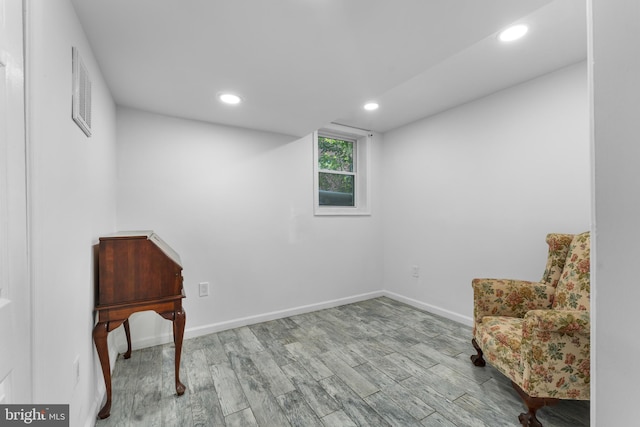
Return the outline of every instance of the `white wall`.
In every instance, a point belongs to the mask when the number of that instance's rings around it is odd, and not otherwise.
[[[94,295],[94,268],[91,245],[96,245],[98,236],[115,230],[115,105],[104,82],[73,8],[67,0],[50,1],[27,1],[27,38],[28,140],[32,267],[34,321],[33,400],[38,403],[70,403],[71,425],[80,425],[95,418],[98,390],[105,390],[92,339]],[[93,137],[87,138],[71,119],[72,46],[78,46],[88,68],[92,80],[93,110],[92,117]],[[80,375],[78,385],[74,383],[73,362],[77,355],[80,361]]]
[[[640,55],[638,51],[640,3],[617,0],[590,0],[593,13],[593,24],[590,30],[592,42],[590,46],[591,79],[593,87],[594,177],[595,250],[592,250],[592,342],[592,406],[592,424],[600,426],[636,425],[638,420],[633,406],[640,382],[640,373],[636,367],[640,346],[638,338],[638,304],[640,293],[637,264],[640,257],[639,241],[640,237],[640,169],[638,165],[640,157],[640,121],[638,117],[640,110]]]
[[[299,139],[287,136],[167,117],[118,107],[118,228],[122,230],[152,229],[178,252],[182,258],[184,282],[187,298],[184,303],[187,315],[186,335],[191,336],[305,310],[382,289],[380,200],[375,190],[373,197],[373,215],[365,217],[313,217],[313,161],[311,136]],[[134,347],[156,343],[159,336],[166,341],[170,335],[170,323],[150,312],[132,316],[131,324]],[[199,298],[198,282],[210,282],[210,297]],[[380,137],[374,136],[374,177],[377,170]]]
[[[541,279],[546,259],[545,235],[550,232],[576,233],[590,229],[590,155],[588,101],[586,63],[580,63],[465,105],[386,133],[383,152],[384,188],[384,288],[456,320],[470,323],[472,314],[471,280],[475,277],[502,277],[535,280]],[[420,277],[416,279],[411,274],[411,265],[420,266]]]

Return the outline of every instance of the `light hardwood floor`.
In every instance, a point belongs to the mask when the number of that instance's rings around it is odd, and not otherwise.
[[[292,426],[310,427],[389,426],[518,426],[517,414],[524,411],[524,406],[506,378],[490,366],[479,368],[472,365],[468,357],[475,353],[471,345],[471,328],[384,297],[221,332],[184,341],[181,377],[188,389],[182,397],[175,396],[173,369],[173,345],[165,345],[134,351],[130,360],[118,357],[113,374],[113,403],[110,418],[97,421],[96,426],[188,426],[269,427]],[[558,406],[540,409],[538,417],[545,427],[572,427],[589,425],[589,402],[561,401]]]

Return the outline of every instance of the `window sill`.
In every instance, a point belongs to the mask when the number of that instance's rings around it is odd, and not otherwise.
[[[357,208],[339,207],[316,207],[314,211],[314,216],[371,216],[370,210],[361,209]]]

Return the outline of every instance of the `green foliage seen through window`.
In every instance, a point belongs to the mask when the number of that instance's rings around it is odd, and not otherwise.
[[[319,161],[319,189],[321,193],[320,201],[320,205],[350,206],[354,206],[354,142],[345,140],[319,136],[318,139]],[[334,171],[339,173],[330,173]]]
[[[322,170],[327,170],[353,172],[353,142],[337,139],[325,137],[318,137],[319,155],[319,168]]]

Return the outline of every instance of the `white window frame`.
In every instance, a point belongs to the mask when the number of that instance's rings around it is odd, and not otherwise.
[[[370,155],[372,139],[372,133],[368,131],[341,125],[331,124],[313,132],[314,190],[314,215],[371,215]],[[354,141],[354,163],[353,167],[355,179],[354,198],[354,206],[325,206],[319,204],[319,167],[318,136],[323,136]]]

